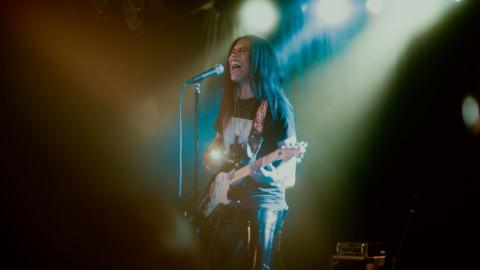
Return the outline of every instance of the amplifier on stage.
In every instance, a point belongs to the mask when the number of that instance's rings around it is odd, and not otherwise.
[[[337,255],[360,256],[367,257],[380,256],[385,255],[385,251],[382,244],[378,242],[338,242],[336,246],[336,251]]]

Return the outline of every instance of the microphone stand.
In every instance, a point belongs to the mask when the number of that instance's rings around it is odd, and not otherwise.
[[[201,91],[201,83],[197,82],[193,84],[195,89],[194,106],[194,167],[193,192],[195,205],[197,200],[198,180],[199,147],[198,124],[198,113],[199,95]],[[178,198],[179,202],[182,199],[183,173],[182,174],[183,168],[182,163],[183,157],[182,153],[183,151],[182,135],[183,133],[182,123],[183,119],[182,115],[183,107],[183,96],[186,86],[189,84],[188,81],[182,85],[180,93],[179,114],[179,131],[180,135],[179,140],[179,168],[178,191]]]
[[[198,123],[198,113],[199,95],[201,91],[201,85],[198,81],[193,84],[195,89],[194,106],[194,167],[193,190],[193,209],[190,209],[192,215],[189,219],[193,218],[197,215],[196,211],[198,210],[197,202],[198,178],[199,148]],[[187,86],[192,83],[189,80],[182,85],[180,93],[179,112],[179,168],[178,191],[178,199],[181,204],[182,197],[183,175],[183,154],[182,156],[183,148],[182,138],[183,130],[182,125],[183,119],[182,115],[183,107],[183,95]],[[194,221],[195,235],[196,240],[199,240],[199,235],[200,233],[198,224]],[[187,205],[184,211],[186,216],[189,209],[189,200],[187,200]]]
[[[223,65],[217,64],[215,67],[208,70],[185,82],[184,85],[193,84],[195,89],[194,110],[194,177],[193,182],[194,194],[194,198],[195,212],[197,209],[198,171],[199,155],[199,147],[198,124],[198,113],[199,95],[201,91],[201,85],[200,83],[204,78],[215,75],[219,75],[223,73],[224,69]],[[180,171],[179,184],[179,198],[181,198],[181,190],[182,182],[181,178],[182,174]],[[180,168],[181,171],[181,165]]]
[[[409,206],[407,219],[403,227],[403,229],[401,237],[396,251],[392,259],[392,261],[391,270],[395,270],[397,268],[400,258],[402,251],[403,245],[407,238],[408,231],[414,215],[416,211],[416,207],[415,205],[417,197],[414,195],[410,195],[410,204]]]
[[[193,181],[194,195],[194,201],[195,209],[197,209],[197,200],[198,180],[198,173],[199,151],[199,146],[198,123],[198,113],[199,95],[201,91],[201,84],[199,83],[195,83],[194,86],[195,90],[194,111],[194,177]],[[197,232],[198,228],[196,228],[196,235],[198,234]]]
[[[179,170],[178,193],[178,197],[181,201],[182,193],[183,176],[182,169],[183,171],[182,160],[182,114],[183,94],[186,86],[193,84],[195,89],[194,104],[194,166],[193,189],[193,216],[198,215],[198,187],[199,165],[199,134],[198,130],[199,124],[198,118],[199,110],[198,112],[199,102],[199,95],[201,92],[201,86],[200,82],[205,78],[214,75],[219,75],[223,73],[223,65],[216,65],[215,68],[196,76],[192,79],[184,82],[180,96],[180,134],[179,143],[180,147],[179,160]],[[195,234],[195,239],[198,240],[200,239],[200,225],[194,222]],[[187,203],[187,210],[188,208],[188,201]]]

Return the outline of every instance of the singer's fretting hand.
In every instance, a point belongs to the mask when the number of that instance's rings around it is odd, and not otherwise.
[[[279,180],[280,179],[277,168],[275,168],[272,164],[268,164],[258,169],[253,171],[252,177],[257,181],[260,182],[269,183],[273,183]]]

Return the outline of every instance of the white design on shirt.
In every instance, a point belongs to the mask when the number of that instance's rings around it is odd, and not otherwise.
[[[228,124],[224,128],[223,136],[225,149],[229,152],[229,146],[234,143],[235,136],[238,135],[239,139],[238,143],[245,145],[248,143],[248,138],[250,134],[253,123],[254,120],[235,117],[230,117]]]

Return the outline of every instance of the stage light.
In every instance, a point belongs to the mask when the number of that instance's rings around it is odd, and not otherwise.
[[[374,14],[378,14],[383,10],[385,2],[384,0],[367,0],[366,3],[366,8],[369,12]]]
[[[349,43],[343,48],[338,48],[338,33],[352,22],[361,11],[367,11],[362,5],[357,13],[357,3],[366,4],[360,1],[352,1],[352,15],[348,22],[333,31],[310,31],[306,27],[296,34],[286,46],[281,48],[280,59],[288,65],[297,65],[296,57],[305,46],[307,50],[305,60],[322,53],[326,56],[320,61],[302,64],[309,68],[298,69],[300,75],[287,83],[285,89],[296,89],[299,85],[303,91],[291,91],[290,95],[294,104],[302,104],[296,107],[297,119],[305,119],[314,116],[316,121],[297,122],[298,128],[302,130],[306,140],[311,141],[309,158],[304,159],[306,170],[320,178],[336,178],[335,185],[346,177],[341,172],[345,171],[345,160],[350,159],[353,164],[362,158],[349,158],[369,150],[360,148],[359,140],[369,140],[370,132],[383,121],[378,112],[389,102],[394,102],[394,94],[388,86],[396,82],[397,74],[403,68],[401,59],[405,54],[415,55],[416,50],[409,51],[413,40],[424,41],[426,31],[439,20],[453,5],[437,0],[391,0],[386,2],[381,15],[373,20],[367,20],[360,33],[344,39]],[[320,38],[320,46],[309,48],[307,43],[316,35]],[[313,8],[307,11],[317,11]],[[321,187],[327,189],[327,185]]]
[[[214,149],[208,153],[208,155],[211,159],[216,160],[220,160],[222,157],[222,151],[221,151],[217,149]]]
[[[304,14],[307,10],[308,6],[309,5],[305,3],[301,5],[301,9]]]
[[[480,123],[480,112],[479,105],[478,101],[472,96],[470,95],[463,100],[462,108],[462,112],[463,120],[465,124],[468,128],[474,128],[474,127],[479,125]]]
[[[240,10],[240,19],[243,26],[247,32],[265,35],[269,33],[274,29],[278,22],[279,18],[279,13],[276,6],[270,1],[266,0],[251,0],[244,3]]]
[[[318,23],[322,24],[331,25],[339,25],[345,21],[348,18],[352,11],[352,6],[350,0],[319,0],[315,5],[315,12],[318,19]]]

